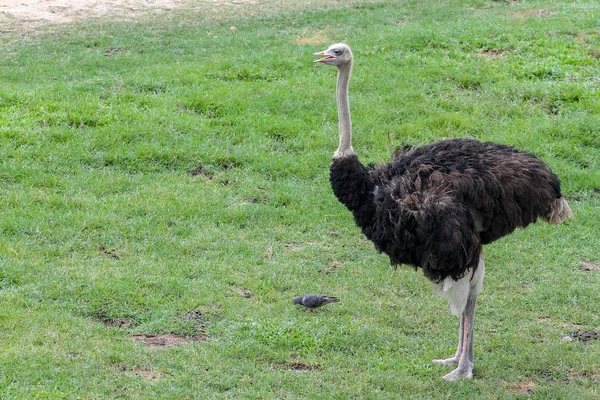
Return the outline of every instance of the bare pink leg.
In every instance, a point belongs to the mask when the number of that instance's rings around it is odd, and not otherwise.
[[[436,359],[432,361],[439,365],[451,365],[458,364],[460,357],[461,357],[464,337],[464,323],[465,319],[463,314],[460,318],[460,325],[458,339],[458,346],[454,357],[446,359]]]
[[[473,326],[476,296],[471,296],[470,294],[465,309],[462,315],[461,327],[462,339],[459,343],[460,356],[457,350],[458,359],[454,363],[458,364],[457,368],[442,378],[448,381],[454,381],[465,378],[470,379],[472,378],[473,362]],[[456,360],[456,355],[455,358],[450,360]]]
[[[461,314],[460,321],[459,336],[457,350],[453,358],[434,360],[435,363],[441,365],[458,365],[455,369],[442,378],[448,381],[454,381],[462,379],[471,379],[473,375],[473,330],[474,316],[477,296],[483,285],[483,280],[485,273],[485,267],[482,255],[480,258],[478,268],[472,277],[468,287],[469,292],[464,309]]]

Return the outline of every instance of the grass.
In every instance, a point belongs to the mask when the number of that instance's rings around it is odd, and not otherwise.
[[[599,272],[583,272],[580,261],[599,264],[600,98],[598,19],[600,8],[594,1],[456,1],[320,2],[289,8],[266,8],[252,17],[181,12],[123,23],[99,20],[43,28],[24,36],[5,35],[0,67],[0,397],[14,399],[47,398],[492,398],[598,399],[600,342],[560,342],[570,332],[598,330]],[[357,151],[364,162],[384,162],[394,147],[456,137],[469,137],[515,145],[541,156],[560,177],[576,218],[559,227],[537,224],[486,247],[487,278],[477,311],[475,380],[451,384],[440,382],[447,369],[432,365],[431,360],[454,353],[457,322],[418,271],[390,268],[386,257],[376,253],[332,194],[328,182],[329,157],[337,144],[334,69],[312,67],[312,54],[340,40],[353,46],[356,64],[350,89]],[[293,308],[291,297],[312,292],[339,296],[342,301],[312,315]],[[200,336],[202,341],[169,348],[148,348],[132,339],[134,334]]]

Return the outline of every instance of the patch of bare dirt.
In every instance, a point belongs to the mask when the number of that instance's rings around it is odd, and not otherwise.
[[[539,377],[545,381],[550,382],[558,382],[567,383],[570,381],[569,380],[564,372],[559,370],[545,370],[547,371],[542,371],[538,373]]]
[[[570,334],[570,335],[573,339],[578,340],[583,342],[587,342],[593,339],[600,339],[600,332],[590,331],[578,331]]]
[[[512,51],[501,50],[497,49],[489,49],[484,51],[476,53],[477,56],[495,58],[504,56]]]
[[[155,382],[161,379],[162,378],[162,374],[160,371],[156,371],[151,369],[136,369],[134,372],[135,375],[140,377],[142,379],[149,382]]]
[[[195,310],[184,313],[182,316],[185,319],[196,321],[199,320],[204,320],[206,315],[199,310]]]
[[[233,290],[239,295],[245,298],[251,298],[252,296],[252,294],[250,290],[237,287],[234,287]]]
[[[102,244],[99,248],[100,252],[117,260],[120,259],[119,254],[120,250],[116,248],[110,249],[105,248]]]
[[[64,23],[92,17],[99,17],[109,15],[133,16],[149,9],[160,9],[167,10],[174,7],[181,6],[184,2],[176,0],[99,0],[95,1],[81,0],[3,0],[0,4],[0,12],[7,18],[11,18],[19,20],[41,20],[49,22]]]
[[[199,164],[196,168],[188,170],[187,172],[192,176],[203,176],[208,179],[211,180],[215,177],[214,176],[211,172],[207,170],[203,164]]]
[[[301,44],[322,44],[328,41],[327,35],[323,32],[321,31],[317,31],[313,33],[312,32],[311,36],[298,36],[296,39],[296,43]]]
[[[512,384],[508,387],[510,392],[518,396],[525,396],[531,394],[540,385],[529,379],[520,382]]]
[[[114,55],[117,54],[125,52],[126,51],[122,48],[108,48],[104,53],[105,56],[109,57]]]
[[[114,367],[121,372],[125,372],[130,374],[135,375],[148,382],[155,382],[161,379],[163,375],[162,372],[147,368],[139,368],[131,369],[125,365],[122,365]]]
[[[126,318],[119,318],[115,319],[109,318],[101,318],[100,321],[102,323],[108,327],[121,328],[126,328],[132,325],[133,324],[133,320]]]
[[[290,370],[298,372],[308,372],[314,369],[314,367],[300,362],[290,362],[286,363],[281,363],[275,364],[275,368],[279,369],[283,369]]]
[[[259,0],[203,0],[199,1],[189,0],[97,0],[93,1],[85,0],[1,0],[0,5],[0,13],[6,18],[21,20],[40,20],[48,22],[63,23],[104,16],[133,17],[147,13],[148,11],[160,13],[176,8],[190,6],[197,2],[205,5],[224,6],[232,6],[248,4],[256,4]]]
[[[342,269],[344,269],[343,268],[342,264],[337,261],[334,260],[331,264],[330,266],[326,267],[321,271],[325,273],[325,274],[329,274],[334,273]]]
[[[177,334],[162,334],[156,335],[136,334],[132,336],[134,341],[142,343],[149,348],[163,348],[179,346],[184,344],[196,342],[205,342],[209,340],[206,337],[201,335],[196,335],[189,337]]]
[[[582,268],[582,271],[587,272],[593,272],[597,271],[600,267],[600,264],[596,263],[597,262],[590,261],[580,260],[580,264]]]
[[[589,380],[595,383],[600,383],[600,374],[596,373],[585,372],[573,371],[571,370],[566,372],[566,374],[569,380],[571,380],[584,379]]]

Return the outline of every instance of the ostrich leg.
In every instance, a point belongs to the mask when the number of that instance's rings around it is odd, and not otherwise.
[[[436,359],[432,361],[439,365],[457,365],[462,353],[464,334],[464,326],[465,316],[463,311],[460,318],[460,323],[458,339],[458,344],[456,352],[454,357],[446,359]]]
[[[473,361],[473,326],[476,301],[477,296],[482,287],[485,268],[482,256],[480,258],[478,268],[469,286],[469,292],[466,304],[461,316],[458,345],[456,353],[454,357],[447,359],[434,360],[435,364],[446,365],[458,364],[457,368],[442,378],[448,381],[454,381],[465,378],[472,379]]]
[[[457,368],[442,378],[448,381],[454,381],[465,378],[470,379],[472,378],[473,362],[473,326],[475,306],[477,294],[471,295],[470,292],[465,309],[462,315],[461,326],[462,339],[459,340],[459,346],[457,352],[458,359],[455,355],[454,363],[458,363]]]

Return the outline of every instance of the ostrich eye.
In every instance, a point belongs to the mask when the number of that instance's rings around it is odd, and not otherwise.
[[[334,52],[334,54],[339,55],[343,52],[339,49],[335,49]]]

